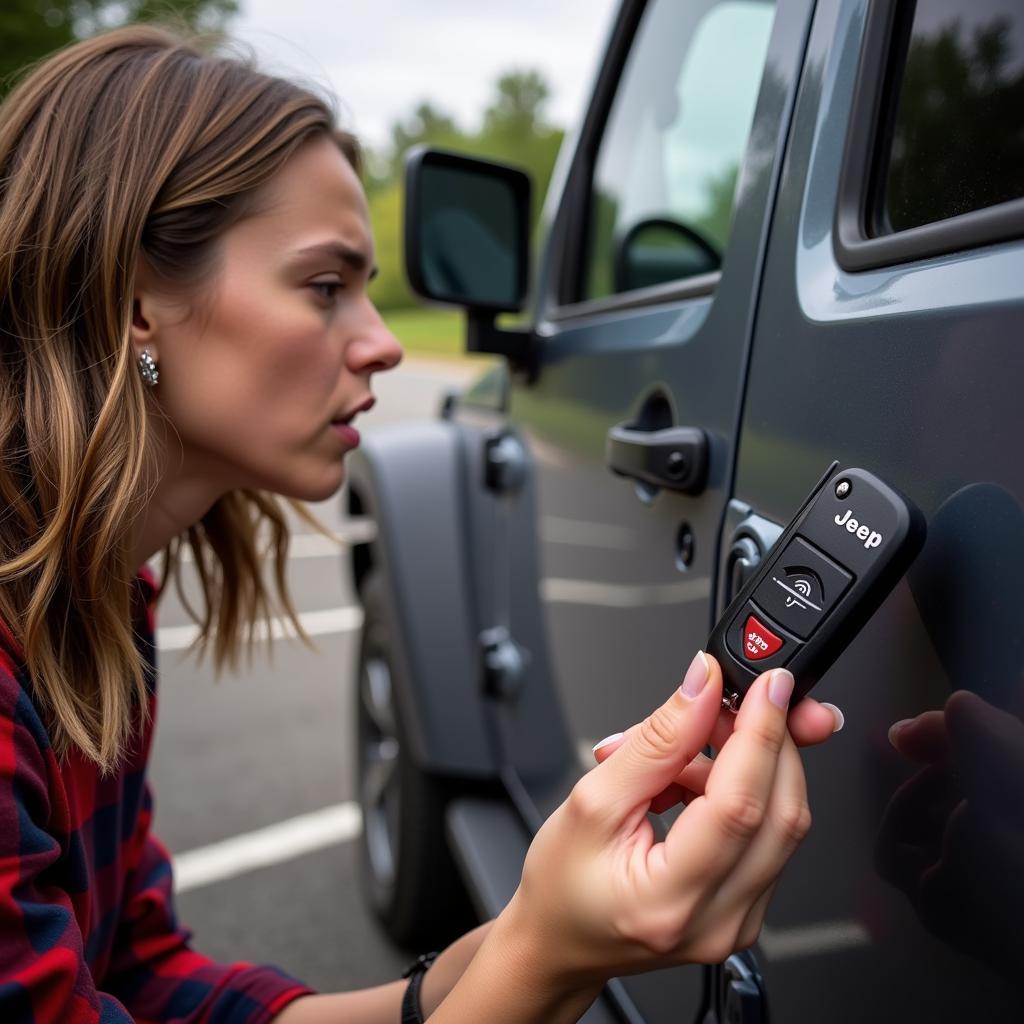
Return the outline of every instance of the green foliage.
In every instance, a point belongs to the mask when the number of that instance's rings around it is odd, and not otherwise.
[[[384,320],[409,355],[426,355],[451,359],[465,358],[465,316],[462,311],[431,307],[419,306],[414,308],[389,310],[383,314]]]
[[[544,105],[550,96],[550,89],[540,74],[534,71],[508,73],[500,77],[496,84],[496,98],[484,113],[484,134],[495,136],[503,135],[524,138],[544,129],[543,114]]]
[[[408,286],[404,272],[403,215],[403,198],[401,184],[398,180],[393,180],[379,187],[370,195],[370,213],[374,233],[378,275],[370,285],[369,294],[376,306],[382,310],[409,308],[415,305],[415,300]]]
[[[55,50],[79,38],[83,38],[102,30],[133,22],[158,20],[205,31],[218,31],[238,8],[238,0],[4,0],[0,13],[0,95],[9,89],[21,72]]]
[[[694,225],[700,233],[714,244],[720,252],[724,252],[730,232],[739,168],[737,163],[733,163],[716,176],[707,179],[704,184],[706,203],[706,211]]]

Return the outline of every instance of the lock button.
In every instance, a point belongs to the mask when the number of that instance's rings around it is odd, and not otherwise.
[[[786,664],[802,645],[801,641],[785,630],[751,602],[747,602],[732,622],[727,634],[726,645],[731,655],[739,662],[753,671],[759,672]]]
[[[743,655],[748,660],[757,661],[773,655],[782,648],[784,642],[782,638],[776,635],[755,617],[752,613],[747,618],[743,631]]]

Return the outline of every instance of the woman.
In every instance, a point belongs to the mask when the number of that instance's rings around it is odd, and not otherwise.
[[[202,586],[201,639],[227,665],[274,603],[260,576],[264,556],[276,558],[278,599],[291,611],[283,580],[288,531],[275,495],[294,501],[324,500],[342,485],[345,454],[359,442],[351,421],[372,404],[371,377],[398,364],[402,352],[367,297],[374,249],[354,138],[336,131],[325,103],[307,92],[157,29],[135,27],[76,44],[39,66],[0,107],[0,434],[2,438],[0,558],[0,1020],[40,1023],[148,1021],[263,1022],[398,1021],[404,981],[362,992],[318,995],[272,968],[215,964],[191,951],[173,913],[168,855],[152,834],[145,771],[156,704],[152,612],[158,587],[143,566],[160,551],[172,578],[181,551],[190,547]],[[454,943],[418,981],[423,1012],[438,1022],[576,1020],[609,976],[679,963],[716,961],[755,941],[776,877],[809,826],[804,778],[795,743],[821,742],[837,725],[832,710],[805,699],[786,718],[793,679],[784,670],[759,678],[736,718],[722,712],[719,666],[698,653],[677,692],[645,721],[600,746],[599,761],[533,841],[519,891],[498,919]],[[683,800],[689,804],[664,843],[656,843],[645,813]],[[699,752],[708,742],[721,752],[713,764]]]

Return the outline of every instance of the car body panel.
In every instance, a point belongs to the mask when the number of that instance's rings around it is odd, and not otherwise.
[[[929,540],[913,569],[818,685],[814,695],[843,707],[847,725],[835,740],[804,754],[815,826],[785,872],[771,905],[758,953],[774,1021],[816,1020],[826,1005],[830,1022],[1018,1020],[1024,1010],[1018,979],[1008,979],[1008,965],[1021,963],[1020,884],[1005,875],[1022,838],[1020,804],[980,800],[970,786],[962,791],[897,754],[886,739],[890,724],[943,706],[953,689],[974,690],[1005,726],[1007,740],[981,758],[996,790],[1024,794],[1024,733],[1018,725],[1024,702],[1018,571],[1024,567],[1024,463],[1020,453],[1024,244],[1017,241],[850,274],[836,258],[832,227],[845,138],[869,4],[819,0],[772,233],[750,369],[735,488],[736,498],[767,517],[785,521],[832,458],[869,468],[907,493],[929,519]],[[926,819],[962,799],[960,829],[947,832],[945,858],[937,848],[912,868],[907,862],[916,843],[940,843],[943,828]],[[941,864],[941,888],[921,889],[931,860]],[[935,787],[928,812],[910,793],[927,783]],[[969,866],[954,847],[970,847]]]
[[[493,371],[459,399],[421,448],[412,427],[378,447],[374,437],[353,480],[381,520],[380,556],[388,567],[417,667],[414,703],[427,718],[421,752],[427,764],[494,774],[528,831],[536,830],[590,763],[592,742],[631,725],[668,697],[726,601],[728,555],[736,527],[769,542],[832,461],[865,467],[908,494],[929,520],[929,541],[912,569],[814,692],[845,710],[844,732],[804,756],[816,825],[781,877],[760,942],[745,960],[760,987],[746,1021],[946,1021],[1023,1019],[1020,862],[1024,849],[1024,635],[1015,583],[1024,572],[1024,459],[1020,458],[1024,245],[1017,240],[856,273],[843,269],[832,234],[866,26],[888,0],[779,0],[720,276],[586,302],[579,300],[580,227],[594,155],[644,3],[625,0],[587,114],[561,158],[545,211],[547,241],[536,280],[536,364],[530,373]],[[703,494],[639,493],[607,470],[604,438],[611,427],[639,418],[654,393],[673,425],[701,428],[709,440],[709,477]],[[612,993],[629,1021],[724,1023],[725,970],[690,967],[627,979]],[[909,763],[886,740],[890,724],[945,705],[956,688],[981,697],[952,714],[954,769]],[[494,626],[506,630],[524,659],[518,686],[484,694],[478,636]],[[496,491],[484,484],[487,445],[502,436],[521,447],[523,478]],[[688,566],[678,557],[684,526],[694,547]],[[507,856],[500,867],[502,893],[512,882]],[[458,726],[439,719],[458,701]],[[440,458],[437,476],[414,462]],[[440,520],[424,534],[419,520]],[[452,644],[443,657],[429,645]]]

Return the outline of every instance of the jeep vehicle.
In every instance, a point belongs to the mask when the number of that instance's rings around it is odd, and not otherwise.
[[[913,566],[813,691],[845,711],[845,728],[824,746],[803,751],[815,825],[783,874],[757,945],[719,965],[695,965],[611,981],[585,1021],[876,1024],[1024,1021],[1024,5],[1015,0],[625,0],[614,23],[583,120],[560,157],[535,245],[528,239],[529,183],[515,170],[436,151],[416,154],[408,173],[407,267],[420,295],[466,308],[468,348],[504,357],[430,420],[372,431],[351,463],[348,512],[376,523],[376,539],[354,549],[351,568],[366,611],[360,662],[358,743],[366,894],[396,940],[432,944],[447,929],[499,911],[516,887],[531,834],[591,765],[594,741],[632,725],[665,699],[718,617],[832,461],[867,469],[906,494],[927,517],[928,540]],[[886,740],[893,723],[933,711],[933,738],[906,757]]]

